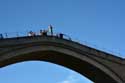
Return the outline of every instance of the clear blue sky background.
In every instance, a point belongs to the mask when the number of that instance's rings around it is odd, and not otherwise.
[[[54,27],[54,31],[57,32],[62,32],[67,34],[72,37],[72,39],[81,43],[89,45],[89,46],[97,48],[104,51],[112,53],[120,57],[125,57],[125,0],[0,0],[0,33],[7,33],[10,35],[8,36],[14,35],[18,32],[21,35],[27,34],[28,31],[31,30],[38,32],[41,29],[46,29],[49,24],[52,24]],[[91,83],[90,81],[84,78],[80,75],[79,74],[68,69],[51,63],[45,62],[40,62],[34,61],[32,62],[25,62],[16,64],[0,69],[0,83],[54,83]]]

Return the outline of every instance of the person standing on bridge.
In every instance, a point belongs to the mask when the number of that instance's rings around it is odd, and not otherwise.
[[[63,39],[64,34],[62,33],[60,33],[59,36],[59,38]]]
[[[3,39],[3,35],[1,33],[0,35],[0,39]]]
[[[48,34],[47,35],[48,30],[43,30],[42,33],[43,36],[47,36]]]
[[[42,37],[43,33],[43,30],[40,30],[40,34]]]
[[[53,35],[53,29],[52,25],[49,25],[48,28],[48,32],[52,33],[51,34],[52,37]]]
[[[30,31],[29,33],[28,31],[28,36],[36,36],[35,32]]]

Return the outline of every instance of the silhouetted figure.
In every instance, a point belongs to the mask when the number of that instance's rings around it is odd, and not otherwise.
[[[60,33],[59,36],[59,38],[63,39],[64,34]]]
[[[40,34],[42,37],[43,33],[43,30],[40,30]]]
[[[0,34],[0,39],[3,39],[4,38],[2,34]]]
[[[47,36],[47,32],[49,32],[47,30],[43,30],[42,34],[43,36]]]
[[[33,32],[31,30],[28,34],[28,36],[35,36],[37,35]]]
[[[48,30],[51,34],[53,37],[53,29],[52,25],[49,25],[48,28],[50,30]]]

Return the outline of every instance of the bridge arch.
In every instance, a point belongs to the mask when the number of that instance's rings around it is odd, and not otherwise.
[[[91,55],[85,52],[86,51],[81,51],[80,47],[79,49],[79,45],[78,43],[78,47],[76,43],[76,47],[78,48],[72,47],[74,46],[72,42],[71,45],[69,41],[65,41],[69,43],[68,44],[64,43],[60,43],[47,41],[45,42],[46,41],[43,42],[30,44],[26,45],[26,44],[20,47],[7,52],[8,53],[3,53],[0,65],[2,67],[19,62],[31,60],[38,60],[51,62],[71,69],[85,76],[91,80],[96,83],[122,83],[122,81],[116,73],[114,72],[108,67],[102,63],[101,63],[95,59],[89,56]],[[93,56],[92,54],[91,56]]]

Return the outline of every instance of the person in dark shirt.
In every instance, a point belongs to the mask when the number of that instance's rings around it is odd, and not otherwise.
[[[0,35],[0,39],[3,39],[3,35],[1,33]]]

